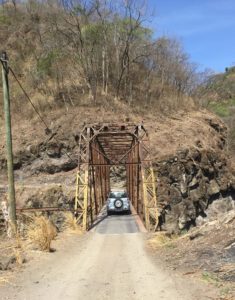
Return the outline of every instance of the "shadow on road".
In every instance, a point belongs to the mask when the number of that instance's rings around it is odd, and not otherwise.
[[[93,223],[89,229],[90,230],[91,230],[98,226],[99,224],[100,223],[108,217],[107,214],[106,210],[104,209],[102,209],[100,214],[98,216],[94,223]]]
[[[139,229],[137,224],[136,223],[134,215],[130,214],[118,213],[112,213],[112,215],[107,216],[107,212],[105,207],[104,207],[99,215],[97,219],[91,227],[90,230],[93,230],[98,233],[103,234],[120,234],[131,233],[135,233],[139,232]]]

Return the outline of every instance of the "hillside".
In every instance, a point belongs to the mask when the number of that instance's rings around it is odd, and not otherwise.
[[[117,2],[117,6],[109,6],[108,2],[99,1],[81,2],[81,6],[71,3],[69,10],[65,4],[45,2],[30,1],[18,4],[14,8],[9,2],[0,7],[0,43],[8,53],[11,68],[22,83],[35,105],[41,112],[60,107],[68,108],[80,105],[93,105],[100,104],[104,106],[115,98],[133,107],[141,107],[168,112],[182,107],[189,108],[194,106],[190,94],[194,81],[194,67],[178,41],[164,36],[154,39],[152,30],[143,26],[147,16],[139,3],[122,5],[122,1]],[[20,89],[12,77],[11,84],[12,109],[24,115],[29,114],[26,104],[22,106],[24,98]]]
[[[204,106],[211,110],[223,119],[228,126],[229,130],[229,146],[233,154],[235,153],[235,67],[226,68],[226,72],[210,76],[203,85],[199,89],[199,96]]]

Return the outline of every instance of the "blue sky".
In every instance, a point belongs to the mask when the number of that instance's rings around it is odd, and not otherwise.
[[[198,64],[200,70],[207,68],[212,69],[217,72],[224,71],[225,68],[235,64],[235,0],[149,0],[149,10],[154,12],[150,25],[154,30],[155,36],[166,35],[178,38],[183,44],[185,50],[190,56],[192,61]]]

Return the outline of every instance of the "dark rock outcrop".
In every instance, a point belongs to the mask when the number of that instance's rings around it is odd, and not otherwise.
[[[24,147],[20,150],[14,153],[14,170],[22,170],[30,175],[35,174],[41,173],[45,173],[52,174],[60,172],[66,172],[76,168],[77,164],[77,155],[76,151],[77,141],[75,136],[71,135],[67,137],[63,137],[61,140],[55,139],[53,134],[51,137],[43,142],[40,142],[36,144],[31,144]],[[0,162],[0,170],[6,170],[7,166],[6,159],[1,157]]]
[[[173,232],[177,232],[180,230],[187,229],[196,224],[196,220],[198,216],[207,217],[207,207],[214,201],[222,198],[222,202],[229,207],[232,205],[228,199],[235,199],[234,179],[229,171],[226,159],[222,153],[211,150],[185,149],[177,152],[177,156],[171,157],[155,164],[158,181],[158,185],[157,192],[159,204],[162,211],[161,223],[161,228]]]

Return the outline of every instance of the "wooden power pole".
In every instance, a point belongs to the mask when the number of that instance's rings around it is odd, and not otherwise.
[[[1,58],[0,59],[2,66],[2,76],[3,88],[4,110],[5,119],[6,141],[7,162],[8,178],[8,207],[9,213],[10,225],[13,226],[12,230],[16,230],[16,213],[15,190],[14,182],[13,161],[12,140],[11,123],[10,100],[9,88],[8,75],[9,71],[8,66],[8,58],[6,52],[2,52]]]

